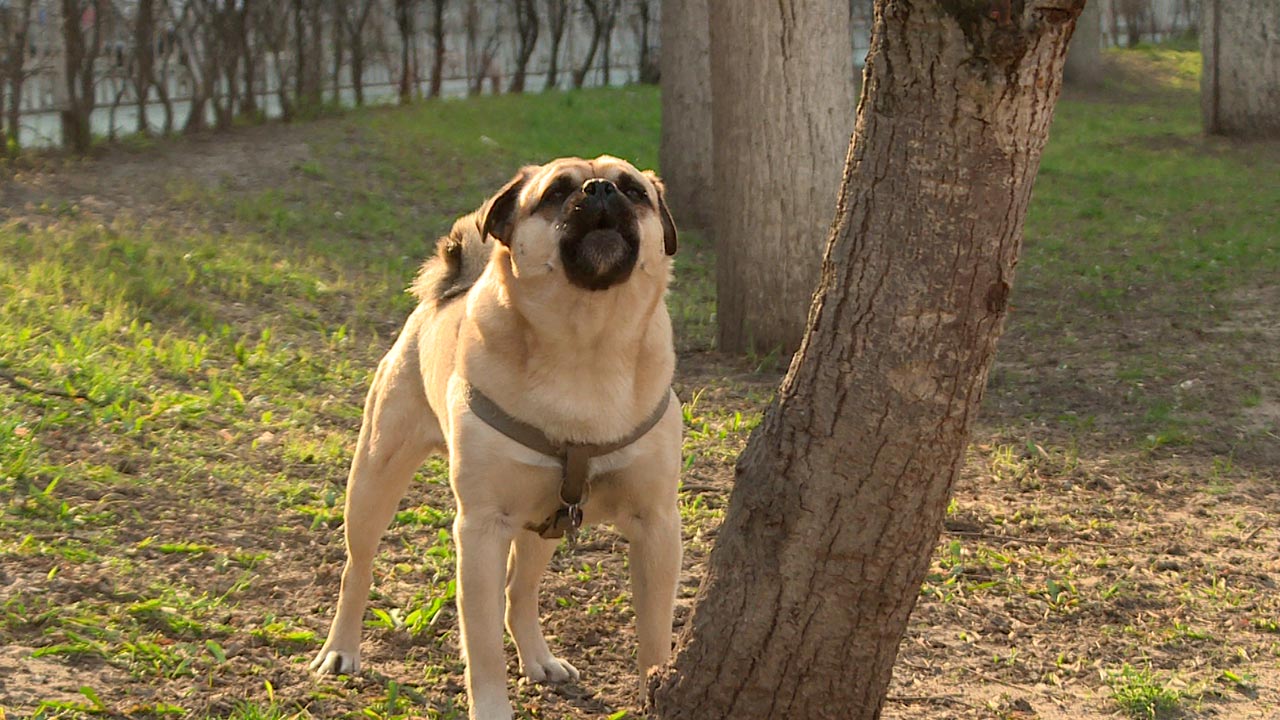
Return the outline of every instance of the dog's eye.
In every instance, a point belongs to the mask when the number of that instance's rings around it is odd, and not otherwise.
[[[540,206],[547,206],[563,203],[572,190],[570,183],[563,181],[557,181],[545,192],[540,201]]]
[[[619,183],[619,187],[626,196],[635,202],[648,203],[648,196],[647,192],[643,186],[624,177]]]

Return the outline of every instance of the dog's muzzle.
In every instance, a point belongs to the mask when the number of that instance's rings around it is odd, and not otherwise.
[[[635,214],[629,203],[610,180],[594,178],[584,184],[563,225],[564,229],[560,245],[561,260],[569,281],[579,287],[595,291],[608,289],[628,279],[638,259],[639,245]]]

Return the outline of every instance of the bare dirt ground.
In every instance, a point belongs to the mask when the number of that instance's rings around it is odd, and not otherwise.
[[[1280,718],[1280,529],[1276,467],[1277,387],[1269,377],[1259,402],[1243,411],[1248,427],[1217,428],[1253,438],[1243,459],[1203,444],[1149,447],[1106,421],[1120,402],[1088,362],[1088,348],[1069,358],[1019,330],[1017,312],[999,364],[1041,379],[1032,389],[996,374],[984,416],[898,663],[885,717],[915,720],[954,718],[1105,718],[1125,715],[1115,696],[1126,666],[1151,670],[1154,679],[1129,683],[1173,692],[1175,706],[1160,717]],[[280,517],[244,488],[206,473],[177,479],[161,491],[131,492],[126,487],[96,498],[64,487],[76,501],[111,510],[128,520],[117,537],[150,576],[126,576],[110,568],[11,554],[0,558],[0,599],[40,596],[48,607],[96,600],[126,605],[163,577],[227,594],[240,576],[215,568],[215,553],[165,553],[141,544],[150,536],[171,537],[265,558],[249,566],[254,580],[212,614],[227,662],[197,672],[139,676],[100,656],[31,655],[49,642],[37,622],[9,632],[0,651],[0,705],[18,718],[53,700],[43,714],[160,717],[169,702],[191,716],[246,716],[243,701],[324,717],[363,713],[370,717],[448,717],[464,705],[452,607],[444,607],[428,633],[376,627],[365,634],[363,675],[340,683],[317,683],[304,668],[318,645],[299,628],[324,636],[344,555],[339,531],[297,515]],[[15,222],[46,223],[40,207],[74,203],[83,217],[161,217],[176,227],[189,223],[234,226],[233,219],[174,199],[184,185],[216,185],[228,193],[250,193],[288,181],[311,156],[309,134],[333,132],[324,121],[306,129],[265,126],[136,149],[112,148],[87,161],[42,160],[0,183],[0,205]],[[572,554],[558,554],[543,587],[546,631],[583,674],[582,681],[559,687],[518,686],[516,698],[528,718],[603,717],[624,710],[637,714],[623,540],[607,529],[592,529]],[[681,355],[676,389],[707,429],[689,445],[697,456],[685,473],[686,555],[676,625],[685,621],[733,481],[732,462],[748,433],[730,428],[734,413],[757,417],[781,376],[711,352],[688,351]],[[400,524],[387,534],[376,580],[375,606],[404,608],[424,584],[418,556],[431,529]],[[1240,290],[1230,324],[1187,333],[1187,342],[1230,332],[1244,353],[1275,353],[1280,303],[1275,286]],[[1050,392],[1056,405],[1097,408],[1101,422],[1082,431],[1027,417],[1026,408]],[[269,438],[228,437],[219,451],[267,468],[282,464]],[[416,482],[403,507],[450,507],[447,487]],[[102,437],[52,437],[69,460],[104,452]],[[1198,372],[1199,382],[1229,384],[1235,377],[1208,358]],[[262,627],[264,615],[280,619],[280,632],[247,634],[235,628]],[[349,422],[320,422],[321,430],[356,435]],[[334,402],[359,406],[359,390],[344,389]],[[104,707],[86,704],[85,685],[96,688]],[[315,477],[317,485],[340,485],[341,477]],[[354,362],[372,365],[377,356],[358,353]],[[1084,369],[1074,375],[1054,370],[1067,364]],[[1209,406],[1206,416],[1236,418]]]

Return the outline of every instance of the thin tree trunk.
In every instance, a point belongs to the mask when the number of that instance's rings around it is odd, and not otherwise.
[[[610,84],[611,74],[612,41],[619,5],[618,0],[604,0],[606,4],[604,28],[602,35],[601,61],[600,85],[607,88]]]
[[[712,147],[712,106],[709,32],[707,0],[687,0],[663,5],[660,23],[662,116],[659,158],[669,208],[678,224],[710,231],[713,218]]]
[[[601,40],[604,27],[603,16],[603,10],[600,4],[609,0],[583,0],[591,17],[593,29],[591,40],[586,54],[581,65],[572,72],[573,88],[582,88],[594,61]]]
[[[445,40],[444,13],[447,0],[432,0],[433,18],[433,56],[429,92],[429,97],[439,97],[442,90],[443,67],[446,50]]]
[[[674,664],[652,681],[652,720],[791,718],[857,720],[879,718],[900,641],[934,549],[1003,323],[1027,207],[1060,85],[1068,37],[1084,0],[912,2],[880,0],[865,76],[866,83],[805,343],[738,465],[735,489]]]
[[[337,24],[345,29],[346,39],[350,46],[351,56],[351,77],[355,106],[363,106],[364,102],[363,74],[366,56],[366,47],[364,33],[374,0],[362,0],[353,5],[341,4],[336,8]],[[335,62],[335,68],[341,63]],[[354,9],[354,17],[350,13]],[[340,103],[340,97],[335,99]]]
[[[413,0],[395,0],[396,22],[400,37],[400,59],[401,71],[398,89],[399,103],[404,104],[409,103],[412,97],[412,89],[416,83],[417,68],[411,65],[413,59],[411,51],[414,30],[413,23],[413,17],[414,5]]]
[[[294,30],[293,34],[294,48],[293,59],[296,72],[294,77],[295,85],[294,96],[300,99],[304,97],[307,89],[304,69],[307,63],[306,26],[304,0],[291,0],[291,15]]]
[[[1101,3],[1097,0],[1088,2],[1077,22],[1070,44],[1064,74],[1064,82],[1069,85],[1080,87],[1099,87],[1103,80],[1103,66],[1101,54]]]
[[[342,14],[346,11],[339,5],[335,10],[336,15],[332,29],[332,39],[331,43],[332,51],[331,75],[332,101],[335,106],[342,106],[342,95],[341,72],[345,58],[346,38],[347,32]]]
[[[153,81],[155,40],[154,0],[139,0],[135,15],[134,48],[136,63],[133,79],[135,94],[135,103],[137,115],[136,132],[143,136],[151,134],[147,118],[147,107],[150,87]]]
[[[651,47],[650,38],[652,19],[652,8],[650,0],[637,0],[637,7],[638,81],[644,84],[657,84],[660,80],[660,72]]]
[[[537,43],[540,29],[540,19],[537,12],[536,0],[514,0],[514,13],[516,20],[517,41],[516,62],[508,92],[517,93],[524,93],[528,65]]]
[[[88,153],[92,143],[91,116],[96,104],[94,89],[96,84],[95,65],[102,43],[102,19],[105,8],[105,0],[95,0],[83,6],[78,0],[61,0],[63,41],[64,45],[66,105],[61,113],[63,145],[80,154]],[[92,8],[91,40],[86,41],[82,25],[85,13]]]
[[[351,51],[351,72],[355,106],[359,107],[364,105],[363,79],[364,63],[364,50],[362,45],[353,44]]]
[[[26,57],[29,41],[30,23],[35,0],[23,0],[16,10],[5,16],[7,22],[1,28],[12,42],[0,81],[7,87],[7,92],[0,92],[0,97],[7,95],[6,121],[2,140],[5,151],[10,154],[16,154],[20,147],[21,105],[23,90],[27,76]]]
[[[823,231],[830,225],[841,169],[831,159],[843,153],[852,131],[855,100],[851,51],[852,29],[848,3],[835,0],[785,0],[769,3],[710,0],[709,6],[711,62],[714,211],[713,233],[716,241],[718,347],[730,353],[775,353],[783,363],[798,348],[805,329],[806,313],[818,279],[824,245]]]
[[[546,79],[545,90],[550,90],[558,87],[559,77],[559,58],[561,45],[569,13],[569,0],[547,0],[547,12],[549,28],[551,35],[550,40],[551,44]]]
[[[253,42],[251,35],[251,28],[256,16],[250,13],[247,1],[240,14],[239,27],[240,36],[239,41],[242,50],[244,66],[243,75],[243,92],[239,111],[242,116],[253,119],[260,119],[260,114],[256,94],[258,68],[263,60],[263,42]]]
[[[1203,69],[1201,80],[1202,122],[1207,133],[1244,137],[1280,137],[1280,3],[1275,0],[1202,0],[1201,39]]]
[[[119,107],[128,88],[128,68],[123,76],[117,76],[113,71],[110,76],[110,86],[114,91],[108,110],[108,142],[113,142],[117,139],[116,124],[116,119]]]

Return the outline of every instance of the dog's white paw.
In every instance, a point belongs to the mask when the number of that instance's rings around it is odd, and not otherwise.
[[[310,669],[318,675],[354,675],[360,671],[360,661],[359,654],[347,651],[329,650],[327,644],[310,664]]]
[[[558,683],[580,679],[580,673],[573,665],[566,661],[547,653],[544,657],[521,663],[521,674],[531,682],[540,683]]]
[[[513,708],[505,698],[499,701],[485,702],[478,702],[474,703],[469,716],[469,720],[512,720],[513,716]]]

